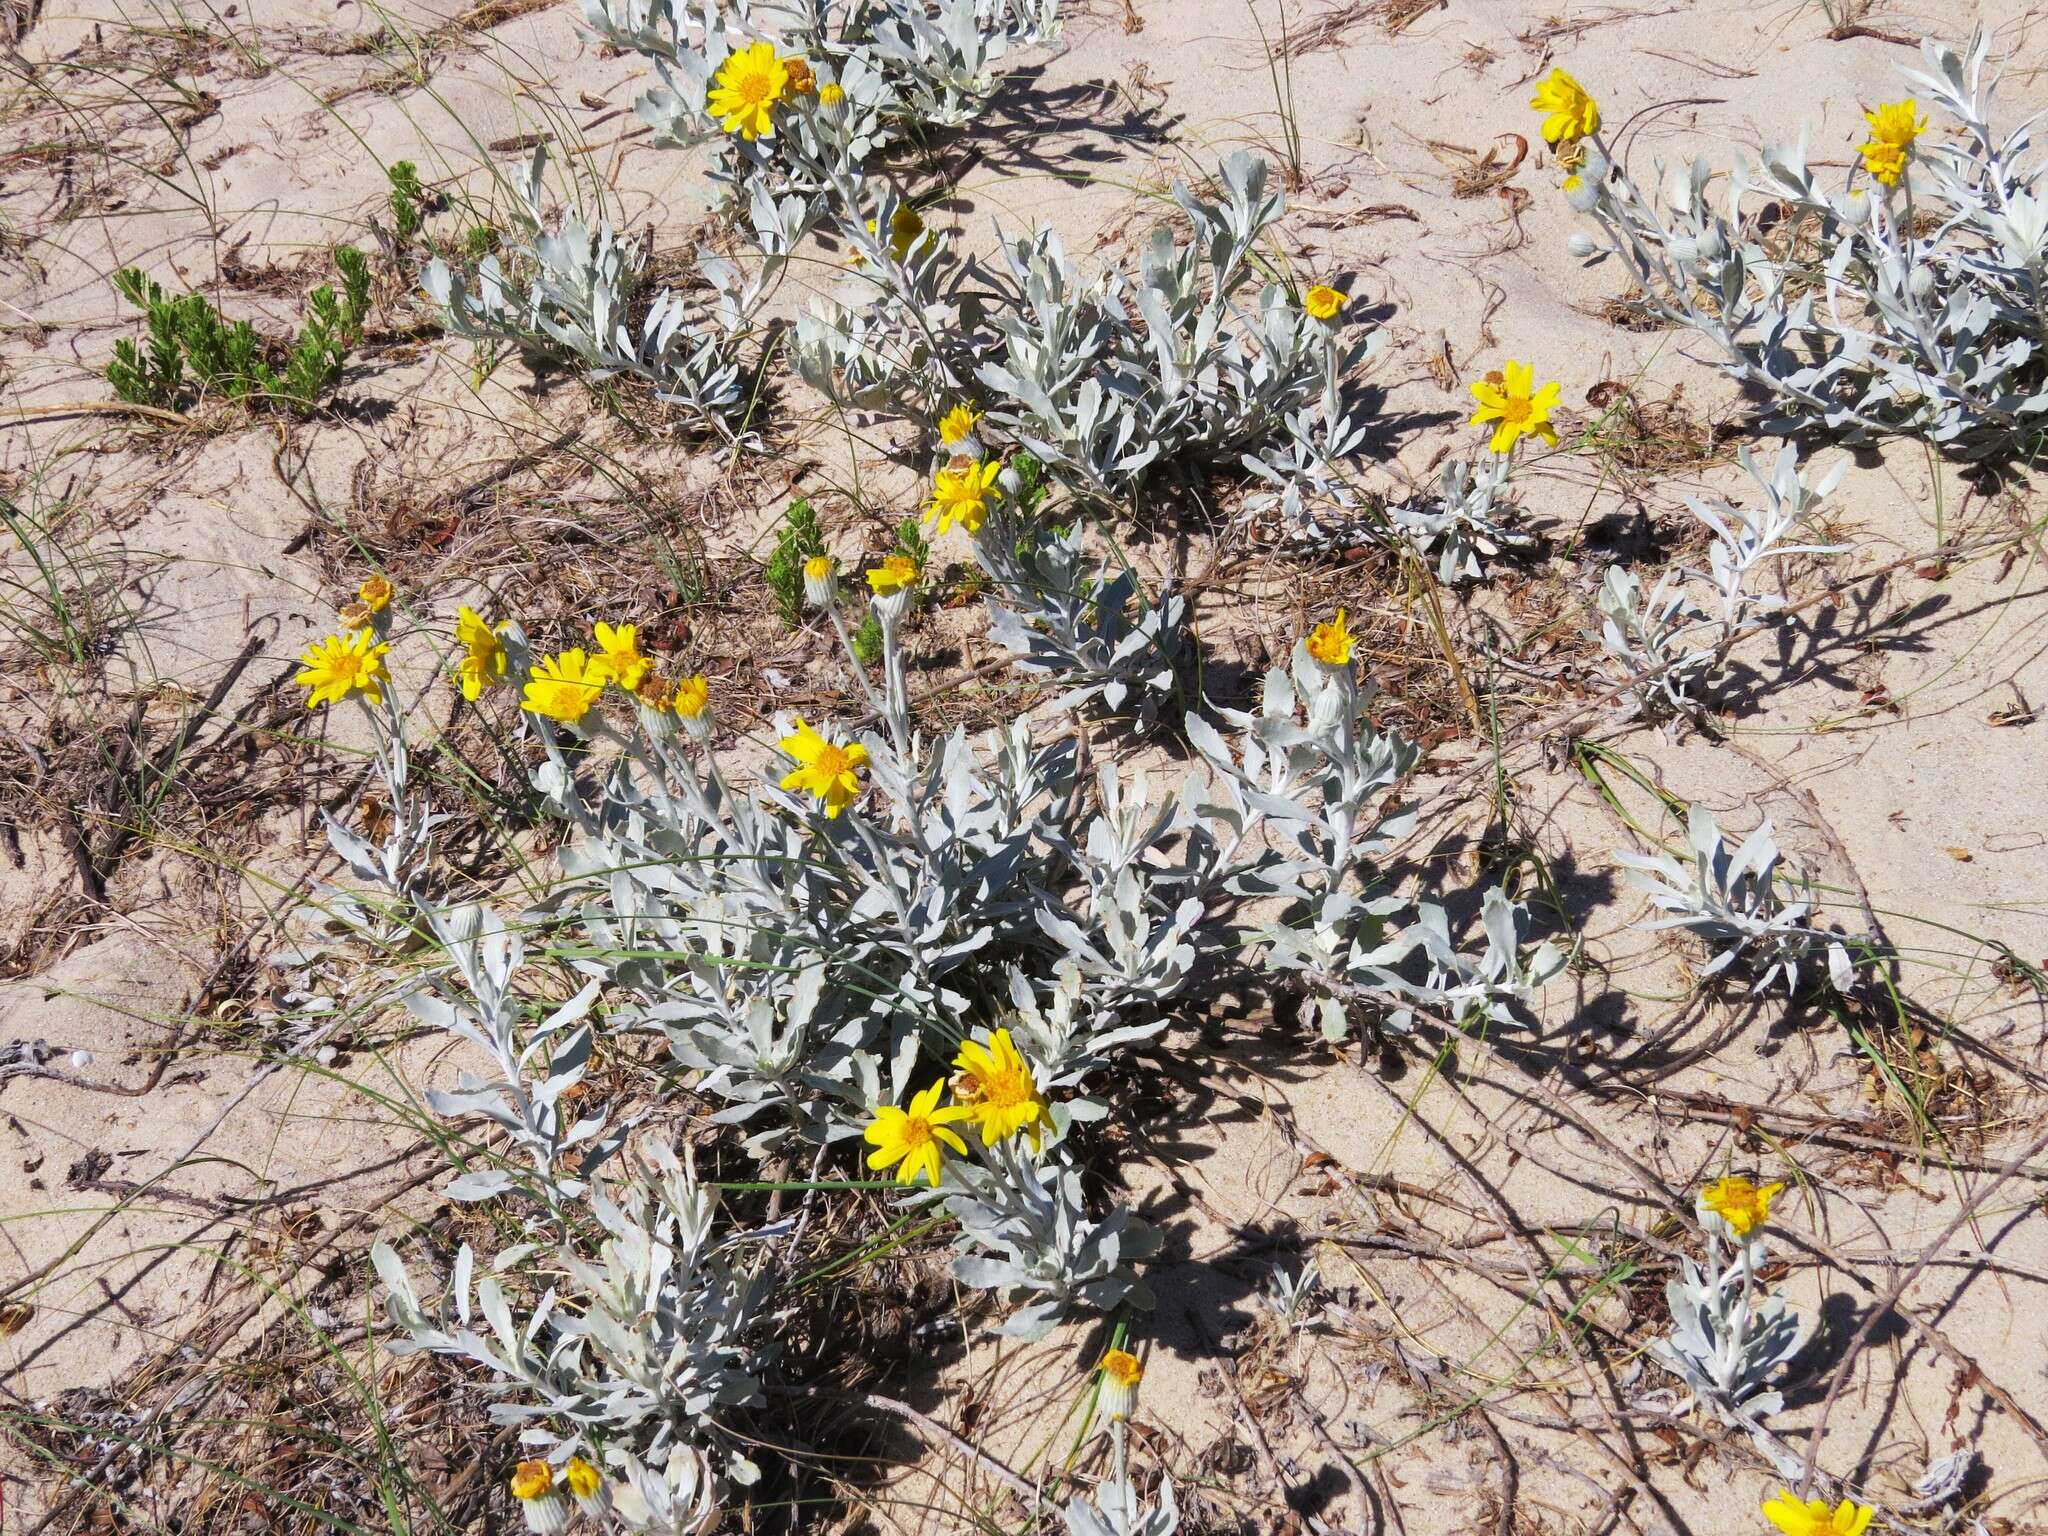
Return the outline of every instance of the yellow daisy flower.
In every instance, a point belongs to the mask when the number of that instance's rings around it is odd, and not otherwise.
[[[958,404],[946,413],[938,422],[938,433],[941,443],[948,447],[955,447],[973,434],[981,417],[981,413],[964,404]]]
[[[548,1492],[554,1485],[553,1469],[543,1459],[519,1462],[510,1479],[510,1489],[515,1497],[523,1501],[537,1498]]]
[[[381,683],[390,680],[382,659],[390,648],[367,629],[357,629],[347,634],[326,637],[309,647],[300,657],[302,668],[293,681],[309,689],[308,708],[342,701],[358,693],[375,703],[381,701]]]
[[[936,521],[936,531],[941,535],[957,524],[971,534],[979,531],[985,521],[988,503],[1001,468],[999,461],[990,460],[977,463],[968,460],[966,467],[941,469],[934,477],[933,493],[924,513],[925,521]]]
[[[1034,1152],[1040,1147],[1043,1131],[1051,1127],[1050,1112],[1036,1085],[1033,1070],[1019,1052],[1007,1027],[996,1030],[987,1042],[964,1041],[954,1063],[961,1075],[956,1080],[956,1093],[978,1125],[984,1145],[992,1145],[1028,1128]]]
[[[707,97],[707,109],[726,132],[751,141],[772,132],[771,110],[791,87],[787,64],[777,57],[774,46],[763,40],[729,55],[715,74],[713,87]]]
[[[1780,1181],[1759,1187],[1746,1178],[1726,1177],[1706,1186],[1699,1197],[1700,1205],[1722,1218],[1737,1238],[1745,1238],[1769,1219],[1771,1200],[1787,1186]]]
[[[1887,187],[1895,187],[1901,178],[1918,136],[1929,125],[1914,99],[1908,99],[1882,104],[1874,111],[1864,113],[1872,136],[1860,149],[1863,167],[1876,181]]]
[[[879,566],[867,569],[865,577],[873,592],[879,596],[888,596],[916,584],[921,574],[916,562],[909,557],[901,555],[892,555],[885,558]]]
[[[358,601],[372,614],[381,612],[389,605],[394,595],[393,584],[380,574],[370,576],[362,582],[358,590]]]
[[[494,686],[505,678],[509,662],[508,653],[498,631],[471,608],[463,606],[458,609],[455,636],[464,653],[457,666],[456,673],[464,698],[474,703],[484,689]]]
[[[819,89],[819,100],[821,105],[828,108],[837,107],[845,101],[845,93],[842,87],[835,82],[828,82]]]
[[[601,654],[592,660],[592,675],[615,682],[626,692],[635,692],[653,669],[653,662],[638,650],[637,643],[637,624],[614,625],[599,621],[593,629]]]
[[[580,647],[540,660],[523,688],[522,709],[567,724],[579,723],[596,704],[610,675],[602,660],[592,661]]]
[[[1862,1536],[1874,1518],[1875,1509],[1846,1499],[1831,1508],[1822,1500],[1800,1500],[1787,1488],[1763,1503],[1761,1512],[1785,1536]]]
[[[1535,433],[1554,445],[1559,435],[1548,419],[1559,401],[1560,385],[1554,381],[1534,389],[1533,365],[1508,360],[1502,369],[1469,386],[1480,407],[1470,420],[1473,425],[1497,423],[1489,447],[1496,454],[1508,453],[1523,435]]]
[[[576,1511],[554,1478],[552,1470],[544,1460],[520,1461],[509,1482],[511,1490],[517,1500],[528,1528],[542,1536],[556,1536],[568,1529]]]
[[[937,1081],[913,1097],[909,1109],[887,1105],[877,1107],[874,1120],[864,1130],[863,1139],[877,1149],[868,1156],[868,1167],[879,1170],[894,1166],[899,1183],[914,1184],[921,1177],[934,1188],[940,1181],[946,1147],[957,1155],[966,1155],[967,1147],[958,1134],[946,1128],[950,1123],[967,1117],[968,1111],[958,1106],[937,1107],[944,1084]]]
[[[1310,317],[1321,322],[1328,322],[1337,318],[1346,303],[1346,296],[1338,290],[1325,284],[1315,284],[1307,290],[1303,298],[1303,308]]]
[[[889,248],[892,258],[899,263],[904,262],[926,232],[926,226],[920,215],[906,203],[900,204],[891,216]],[[857,267],[864,264],[865,259],[859,251],[849,253],[848,264]],[[866,227],[871,235],[877,232],[876,220],[866,220]]]
[[[709,698],[708,682],[703,675],[698,674],[684,679],[676,685],[670,703],[675,712],[684,719],[694,721],[702,718],[708,706]]]
[[[1553,145],[1591,135],[1599,130],[1601,119],[1596,101],[1573,77],[1560,68],[1554,68],[1546,79],[1540,83],[1529,106],[1546,114],[1540,130],[1544,140]]]
[[[860,771],[869,761],[865,746],[855,742],[843,746],[826,740],[799,717],[795,720],[796,733],[779,741],[779,749],[799,765],[780,780],[780,788],[808,793],[823,803],[828,819],[837,817],[861,792]]]
[[[1348,667],[1351,662],[1356,637],[1348,630],[1346,609],[1339,607],[1334,619],[1314,626],[1305,643],[1309,656],[1322,666],[1335,670]]]

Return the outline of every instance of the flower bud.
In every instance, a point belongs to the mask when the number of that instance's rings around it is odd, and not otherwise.
[[[804,590],[807,601],[819,610],[830,610],[835,604],[838,593],[836,562],[830,555],[820,555],[807,560],[803,569]]]
[[[1680,236],[1672,238],[1666,245],[1666,252],[1671,259],[1679,264],[1689,266],[1698,260],[1700,255],[1700,247],[1695,239]]]
[[[1924,301],[1933,293],[1935,286],[1935,277],[1931,267],[1923,263],[1914,266],[1909,274],[1907,284],[1908,290],[1914,299]]]
[[[1862,228],[1870,219],[1871,203],[1866,192],[1859,188],[1847,195],[1834,210],[1841,223],[1847,228],[1853,230]]]
[[[1698,260],[1706,262],[1718,262],[1726,256],[1728,248],[1725,237],[1718,226],[1710,226],[1697,237]]]
[[[1566,179],[1564,190],[1568,204],[1577,212],[1589,213],[1597,206],[1601,195],[1601,182],[1584,171]]]
[[[1567,239],[1567,249],[1572,256],[1579,259],[1586,259],[1591,257],[1597,249],[1596,243],[1591,236],[1582,231],[1575,231]]]
[[[539,1536],[557,1536],[566,1530],[574,1518],[575,1509],[554,1476],[552,1468],[544,1461],[533,1460],[520,1462],[510,1480],[510,1486],[528,1527]]]
[[[600,1520],[609,1512],[611,1500],[609,1492],[597,1468],[580,1456],[572,1456],[564,1470],[563,1483],[581,1511],[595,1520]]]

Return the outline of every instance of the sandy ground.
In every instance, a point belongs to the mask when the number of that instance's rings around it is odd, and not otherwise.
[[[0,148],[0,484],[53,531],[88,630],[82,661],[24,639],[38,584],[17,543],[2,546],[11,619],[0,659],[0,1146],[0,1290],[28,1313],[0,1316],[0,1392],[11,1415],[175,1414],[187,1359],[245,1346],[288,1300],[345,1326],[367,1315],[362,1243],[431,1211],[417,1087],[453,1075],[450,1047],[356,1017],[345,964],[297,962],[306,879],[332,877],[313,809],[356,804],[360,746],[296,710],[291,661],[372,566],[393,573],[408,624],[442,633],[457,602],[486,591],[537,630],[574,628],[597,603],[650,619],[679,605],[645,553],[651,533],[706,563],[716,595],[676,617],[663,645],[773,711],[832,691],[836,663],[819,635],[780,630],[750,569],[793,490],[816,498],[838,549],[876,548],[877,530],[847,513],[845,444],[796,397],[773,454],[737,465],[609,418],[575,382],[477,370],[391,272],[336,409],[303,423],[223,416],[189,428],[96,412],[113,341],[137,330],[107,279],[132,264],[285,331],[334,243],[387,218],[381,162],[413,158],[429,181],[480,204],[540,134],[662,255],[689,251],[706,221],[694,157],[651,147],[629,107],[644,66],[595,47],[561,3],[470,11],[285,2],[178,14],[94,0],[8,12],[16,34]],[[1737,999],[1689,1005],[1686,951],[1645,932],[1610,855],[1637,842],[1563,750],[1517,749],[1504,770],[1515,824],[1553,869],[1585,946],[1528,1031],[1390,1064],[1324,1051],[1243,998],[1189,1028],[1210,1065],[1161,1067],[1159,1120],[1133,1127],[1128,1182],[1167,1234],[1131,1446],[1139,1467],[1169,1471],[1205,1528],[1443,1531],[1745,1531],[1775,1479],[1738,1436],[1660,1415],[1642,1346],[1665,1320],[1661,1283],[1635,1273],[1683,1239],[1664,1217],[1725,1167],[1793,1176],[1780,1233],[1786,1292],[1815,1325],[1784,1433],[1916,1530],[1912,1485],[1939,1457],[1974,1450],[1970,1514],[1992,1532],[2046,1531],[2048,1237],[2038,1156],[1949,1229],[2040,1125],[2048,1008],[2005,954],[2048,966],[2042,749],[2048,569],[2036,534],[2002,558],[1950,565],[1940,547],[2037,525],[2047,503],[2021,480],[1988,488],[1909,443],[1859,455],[1831,506],[1836,555],[1794,592],[1841,589],[1747,656],[1761,682],[1714,742],[1634,732],[1625,751],[1654,782],[1745,830],[1766,813],[1852,929],[1882,923],[1923,1033],[1896,1046],[1939,1090],[1947,1155],[1925,1155],[1869,1059],[1833,1020]],[[1461,641],[1547,632],[1522,658],[1569,652],[1602,560],[1667,547],[1685,493],[1740,486],[1728,453],[1745,407],[1673,337],[1610,324],[1613,274],[1564,257],[1571,220],[1523,103],[1553,62],[1593,85],[1635,172],[1811,128],[1814,163],[1836,173],[1921,32],[1964,33],[1971,14],[1887,5],[1838,38],[1818,5],[1373,6],[1261,0],[1302,142],[1282,253],[1301,273],[1338,277],[1387,328],[1385,457],[1365,477],[1396,494],[1466,439],[1464,382],[1512,355],[1563,381],[1569,415],[1621,380],[1656,426],[1610,454],[1543,455],[1518,478],[1547,552],[1452,612]],[[1243,145],[1283,156],[1287,134],[1253,12],[1236,0],[1094,0],[961,147],[947,224],[984,246],[990,225],[1051,219],[1084,261],[1127,255],[1153,217],[1148,192]],[[1078,1325],[1030,1348],[995,1343],[973,1310],[874,1383],[979,1449],[902,1440],[864,1518],[889,1531],[1021,1521],[986,1457],[1030,1481],[1067,1463],[1099,1332]],[[1257,665],[1337,601],[1392,615],[1402,600],[1336,565],[1265,565],[1201,592],[1211,654]],[[1490,834],[1484,742],[1453,730],[1436,741],[1420,791],[1446,804],[1413,854],[1455,877]],[[1983,6],[2007,63],[2007,111],[2041,106],[2048,37],[2034,8]],[[1310,1327],[1279,1326],[1256,1299],[1275,1264],[1308,1262],[1324,1277]],[[56,1474],[15,1432],[0,1458],[9,1503],[40,1503]],[[1835,1352],[1909,1274],[1836,1403],[1821,1400]],[[1160,536],[1138,546],[1155,568],[1216,569],[1212,544]],[[1502,710],[1525,722],[1558,696],[1496,671]],[[1403,660],[1382,681],[1442,694],[1444,678]],[[1622,783],[1629,814],[1668,836],[1651,796]],[[949,633],[947,660],[974,666],[986,646]]]

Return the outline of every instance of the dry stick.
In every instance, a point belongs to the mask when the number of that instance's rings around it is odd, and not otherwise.
[[[2014,1398],[2013,1394],[1990,1377],[1978,1361],[1967,1356],[1938,1329],[1898,1301],[1891,1304],[1891,1310],[1919,1336],[1936,1354],[1971,1378],[1972,1384],[2013,1416],[2016,1421],[2048,1457],[2048,1430]],[[1945,1257],[1939,1244],[1923,1249],[1915,1265],[1922,1269],[1939,1263],[1972,1265],[1990,1273],[2009,1272],[2009,1268],[1980,1255],[1973,1259]],[[1855,1262],[1808,1232],[1791,1240],[1809,1248],[1845,1274],[1855,1274]],[[1886,1263],[1885,1258],[1872,1258],[1864,1263]],[[2022,1277],[2039,1281],[2042,1277],[2028,1274]]]
[[[791,1394],[804,1397],[825,1396],[836,1397],[899,1416],[929,1435],[968,1457],[1035,1509],[1040,1496],[1040,1490],[1011,1469],[952,1430],[899,1400],[873,1393],[829,1392],[817,1388]]]
[[[1359,1074],[1381,1092],[1406,1119],[1417,1126],[1451,1162],[1467,1185],[1523,1247],[1528,1267],[1526,1279],[1539,1296],[1546,1282],[1544,1272],[1547,1267],[1540,1249],[1505,1200],[1481,1174],[1475,1165],[1450,1142],[1449,1138],[1408,1106],[1375,1072],[1364,1071]],[[1578,1435],[1614,1461],[1649,1506],[1672,1514],[1667,1502],[1658,1496],[1643,1479],[1630,1456],[1625,1456],[1593,1431],[1580,1425]],[[1597,1371],[1571,1327],[1552,1320],[1553,1333],[1568,1346],[1590,1386],[1602,1380],[1619,1401],[1613,1382]],[[1634,1452],[1634,1441],[1605,1395],[1596,1390],[1592,1394],[1613,1427]],[[1577,1307],[1578,1301],[1567,1288],[1564,1295]],[[1633,1516],[1624,1511],[1624,1517],[1636,1526]]]
[[[1516,728],[1502,744],[1499,754],[1484,757],[1438,786],[1428,799],[1414,806],[1421,826],[1430,824],[1424,812],[1463,795],[1469,780],[1504,770],[1506,751],[1540,743],[1543,739],[1624,696],[1635,687],[1660,675],[1663,668],[1648,668],[1619,681],[1565,709]],[[1779,620],[1834,600],[1854,586],[1924,563],[1929,558],[1925,553],[1906,556],[1836,582],[1807,597],[1773,612]],[[1990,550],[2015,541],[2015,536],[2008,535],[1941,552],[1951,559]]]
[[[1838,1129],[1836,1119],[1777,1108],[1745,1105],[1707,1095],[1694,1094],[1653,1085],[1616,1085],[1588,1084],[1582,1089],[1599,1098],[1618,1100],[1645,1096],[1676,1106],[1677,1117],[1727,1126],[1747,1135],[1760,1127],[1800,1144],[1817,1143],[1875,1152],[1924,1161],[1925,1149],[1881,1137],[1869,1136]],[[1947,1158],[1943,1164],[1967,1172],[1999,1172],[1999,1165],[1975,1159]],[[2048,1166],[2019,1168],[2015,1176],[2039,1182],[2048,1182]]]
[[[1911,1267],[1902,1275],[1882,1302],[1872,1307],[1846,1346],[1832,1378],[1810,1435],[1798,1491],[1801,1499],[1809,1496],[1816,1474],[1817,1460],[1831,1412],[1845,1386],[1854,1363],[1881,1318],[1895,1310],[1905,1294],[1947,1242],[1973,1218],[1993,1192],[2035,1156],[2048,1149],[2048,1134],[2043,1135],[1973,1194],[1950,1223]]]
[[[184,1388],[215,1362],[214,1352],[193,1350],[192,1339],[206,1326],[202,1321],[157,1359],[173,1359],[190,1353],[194,1356],[161,1397],[159,1404],[138,1420],[131,1434],[108,1449],[92,1466],[65,1479],[67,1488],[91,1489],[122,1454],[137,1445],[143,1432],[174,1410],[192,1408],[195,1402],[184,1397]],[[366,1208],[334,1226],[299,1266],[301,1274],[313,1267],[316,1257],[338,1244],[344,1235],[376,1214],[374,1208]],[[266,1305],[278,1298],[267,1290],[244,1307],[224,1329],[214,1329],[215,1338],[231,1339]],[[59,1503],[52,1506],[25,1536],[39,1536],[66,1508]],[[439,1175],[440,1169],[432,1168],[414,1178],[394,1194],[402,1194]]]
[[[182,426],[192,425],[192,418],[179,412],[143,404],[119,401],[54,403],[46,405],[7,408],[3,414],[8,420],[25,421],[89,415],[137,415]]]
[[[1384,1533],[1387,1518],[1379,1512],[1378,1504],[1350,1453],[1342,1447],[1331,1432],[1322,1413],[1297,1392],[1295,1400],[1332,1456],[1336,1458],[1340,1475],[1349,1483],[1366,1513],[1374,1518],[1378,1529]],[[1389,1509],[1398,1512],[1390,1496],[1391,1490],[1387,1489]]]
[[[2019,1406],[2010,1391],[1991,1378],[1979,1363],[1967,1357],[1934,1326],[1897,1301],[1890,1308],[1940,1356],[1960,1369],[1971,1370],[1983,1394],[2012,1412],[2025,1431],[2048,1453],[2048,1431]],[[1512,1150],[1553,1172],[1559,1172],[1521,1135],[1497,1123],[1467,1097],[1453,1080],[1446,1080],[1454,1093]],[[1798,1240],[1846,1274],[1854,1274],[1857,1268],[1816,1237],[1805,1233]],[[2038,1147],[2000,1169],[1984,1164],[1987,1171],[1997,1171],[2000,1176],[2041,1176],[2023,1165]],[[1670,1254],[1675,1251],[1647,1233],[1624,1224],[1617,1228],[1634,1240]],[[1652,1190],[1661,1190],[1668,1201],[1677,1202],[1677,1194],[1653,1175],[1646,1175],[1638,1164],[1633,1164]],[[1923,1251],[1916,1263],[1923,1268],[1940,1260],[1945,1237]],[[1517,1095],[1518,1100],[1545,1111],[1555,1109],[1555,1101]],[[1681,1213],[1689,1225],[1694,1225],[1689,1209]],[[1880,1142],[1881,1150],[1906,1150]]]

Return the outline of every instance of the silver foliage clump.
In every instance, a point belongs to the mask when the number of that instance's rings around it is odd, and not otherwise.
[[[1128,494],[1159,465],[1240,462],[1283,484],[1330,475],[1327,459],[1354,451],[1361,429],[1345,417],[1335,382],[1361,365],[1384,341],[1378,331],[1346,347],[1335,329],[1306,315],[1279,284],[1261,281],[1252,256],[1286,206],[1262,158],[1240,150],[1219,169],[1222,199],[1208,202],[1182,182],[1171,193],[1193,230],[1184,242],[1163,226],[1153,229],[1133,275],[1112,269],[1086,282],[1049,226],[1003,243],[1007,279],[998,286],[1000,345],[977,363],[976,376],[994,395],[990,416],[1074,489],[1114,502]]]
[[[1601,621],[1596,636],[1608,657],[1618,665],[1633,710],[1667,720],[1698,719],[1710,705],[1713,689],[1737,643],[1767,627],[1785,604],[1782,595],[1760,586],[1773,562],[1793,556],[1834,554],[1839,547],[1790,542],[1838,482],[1847,465],[1845,461],[1816,481],[1807,479],[1793,446],[1784,446],[1767,474],[1743,447],[1738,459],[1757,489],[1756,507],[1686,498],[1690,511],[1713,535],[1707,570],[1674,564],[1646,594],[1634,574],[1619,566],[1608,567],[1594,602]]]
[[[2033,117],[2000,135],[1992,123],[1991,34],[1980,27],[1963,49],[1923,41],[1924,71],[1903,71],[1916,97],[1949,122],[1920,131],[1896,187],[1852,171],[1840,190],[1824,189],[1807,164],[1807,141],[1765,148],[1758,168],[1739,161],[1717,209],[1707,198],[1711,172],[1703,158],[1687,169],[1656,168],[1664,190],[1661,210],[1614,163],[1597,135],[1586,147],[1571,200],[1599,226],[1607,249],[1628,268],[1649,313],[1710,340],[1727,370],[1776,401],[1779,429],[1817,423],[1852,440],[1913,433],[1968,457],[2035,452],[2048,425],[2048,197],[2040,188],[2042,163],[2030,154]]]
[[[1079,521],[1061,529],[1016,513],[1016,471],[1008,469],[1003,493],[971,540],[975,559],[1001,594],[986,599],[990,637],[1012,653],[1020,671],[1056,679],[1066,689],[1053,707],[1065,712],[1093,705],[1149,729],[1175,709],[1193,666],[1195,645],[1188,624],[1188,603],[1167,584],[1148,599],[1130,568],[1112,570],[1088,554],[1089,527]]]
[[[1414,827],[1413,813],[1391,811],[1386,802],[1414,770],[1420,752],[1413,742],[1375,727],[1369,713],[1376,691],[1356,681],[1350,666],[1326,667],[1298,641],[1290,669],[1268,672],[1259,713],[1224,712],[1240,733],[1236,751],[1205,719],[1189,716],[1188,739],[1217,771],[1213,798],[1202,813],[1232,830],[1234,846],[1268,829],[1276,847],[1232,872],[1231,889],[1249,897],[1282,896],[1293,903],[1288,919],[1259,926],[1263,964],[1302,983],[1305,1015],[1328,1041],[1343,1040],[1360,1023],[1377,1032],[1402,1034],[1413,1028],[1417,1009],[1458,1021],[1478,1015],[1505,1023],[1565,962],[1547,941],[1525,956],[1526,909],[1495,887],[1481,901],[1485,952],[1473,957],[1457,948],[1444,907],[1389,889],[1377,863]]]
[[[568,1240],[548,1256],[566,1272],[566,1282],[550,1280],[522,1324],[497,1274],[475,1277],[475,1255],[466,1243],[457,1255],[446,1298],[430,1310],[392,1247],[379,1241],[371,1251],[398,1335],[386,1343],[396,1355],[422,1351],[458,1356],[482,1366],[496,1379],[492,1422],[520,1426],[522,1443],[539,1448],[573,1447],[599,1461],[614,1447],[641,1463],[711,1449],[725,1478],[750,1484],[759,1473],[722,1421],[725,1411],[760,1400],[752,1359],[771,1314],[764,1255],[747,1253],[748,1235],[721,1237],[716,1229],[716,1200],[663,1143],[649,1139],[624,1179],[591,1189],[587,1209],[602,1233],[593,1255]],[[541,1244],[500,1253],[498,1271],[527,1269],[536,1287],[549,1278],[531,1263]]]
[[[854,6],[813,0],[752,4],[747,0],[582,0],[582,19],[604,41],[650,59],[663,83],[639,97],[635,110],[668,144],[717,143],[716,179],[736,185],[765,172],[781,190],[819,185],[759,142],[726,136],[706,106],[716,75],[730,54],[766,37],[811,63],[820,84],[835,83],[845,92],[843,152],[855,164],[923,125],[958,127],[979,115],[1002,83],[1001,67],[1016,49],[1053,42],[1059,37],[1058,0],[879,0]],[[779,29],[772,33],[757,21],[755,12],[774,16]]]
[[[1667,854],[1615,853],[1631,884],[1644,892],[1663,916],[1639,925],[1651,931],[1682,929],[1705,942],[1712,954],[1700,973],[1703,980],[1737,968],[1748,975],[1752,989],[1761,993],[1780,981],[1788,995],[1797,989],[1802,968],[1822,954],[1833,986],[1844,993],[1854,986],[1854,968],[1843,940],[1811,924],[1816,892],[1801,876],[1781,880],[1780,857],[1768,818],[1735,849],[1730,851],[1711,812],[1695,802],[1688,814],[1689,862],[1683,863]]]
[[[1041,1338],[1077,1304],[1105,1312],[1124,1302],[1149,1310],[1153,1297],[1134,1267],[1159,1250],[1161,1234],[1119,1204],[1099,1218],[1090,1215],[1078,1169],[1053,1155],[1057,1142],[1033,1156],[1020,1151],[1020,1138],[983,1150],[982,1161],[949,1164],[945,1209],[960,1225],[954,1278],[1019,1304],[1000,1326],[1001,1333],[1028,1339]]]
[[[1121,1476],[1098,1485],[1092,1498],[1075,1498],[1065,1507],[1064,1516],[1069,1536],[1174,1536],[1181,1519],[1171,1482],[1162,1481],[1157,1503],[1147,1507],[1129,1478]]]
[[[647,295],[640,281],[647,251],[629,243],[601,216],[593,224],[572,213],[550,221],[545,212],[545,147],[536,150],[516,185],[518,204],[513,213],[524,242],[506,256],[487,255],[472,274],[452,267],[436,256],[420,279],[450,332],[473,340],[503,343],[575,359],[592,381],[630,375],[652,385],[659,400],[685,407],[704,428],[730,437],[750,404],[742,350],[753,331],[751,315],[782,258],[769,256],[748,280],[734,264],[706,250],[698,253],[699,272],[714,293],[708,304],[664,286]]]
[[[1450,585],[1476,581],[1485,576],[1485,561],[1533,547],[1534,537],[1515,528],[1507,518],[1512,508],[1500,498],[1511,476],[1511,456],[1487,453],[1475,462],[1453,457],[1446,460],[1441,473],[1438,496],[1430,503],[1388,505],[1387,517],[1392,529],[1424,558],[1435,555],[1437,578]]]
[[[1696,1211],[1706,1236],[1705,1264],[1681,1254],[1680,1271],[1665,1287],[1672,1318],[1672,1333],[1650,1344],[1651,1356],[1680,1378],[1694,1395],[1726,1423],[1748,1428],[1767,1454],[1775,1456],[1779,1446],[1763,1430],[1763,1421],[1784,1407],[1777,1376],[1800,1347],[1802,1331],[1797,1314],[1759,1276],[1769,1258],[1761,1224],[1740,1235],[1702,1200]]]

